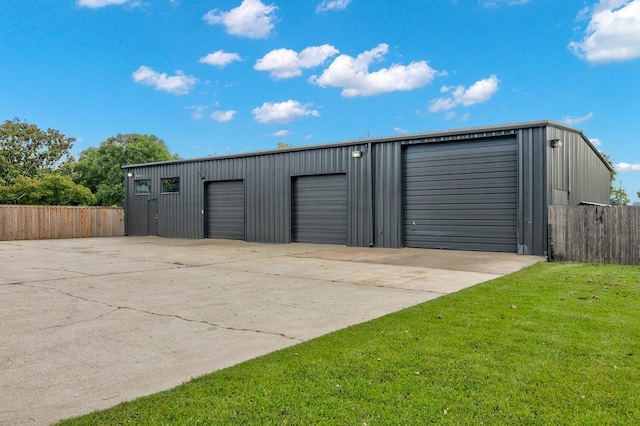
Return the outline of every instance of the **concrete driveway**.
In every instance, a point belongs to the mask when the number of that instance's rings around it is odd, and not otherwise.
[[[271,245],[219,240],[178,240],[149,237],[126,237],[118,238],[0,242],[0,424],[44,424],[111,406],[120,402],[176,386],[189,379],[291,345],[408,307],[514,271],[544,259],[535,257],[493,253],[405,249],[350,248],[339,246],[300,244]]]

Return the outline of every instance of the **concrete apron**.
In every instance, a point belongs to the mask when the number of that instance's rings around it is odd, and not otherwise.
[[[44,424],[115,405],[120,402],[164,390],[200,375],[355,324],[359,323],[507,274],[545,259],[511,254],[411,249],[378,249],[302,244],[272,245],[220,240],[178,240],[149,237],[1,242],[0,252],[0,424]]]

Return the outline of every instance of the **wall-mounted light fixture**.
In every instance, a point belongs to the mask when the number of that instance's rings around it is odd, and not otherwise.
[[[363,152],[358,150],[353,150],[351,154],[352,156],[352,158],[361,158],[363,154]]]
[[[563,143],[564,142],[560,139],[552,139],[550,142],[551,149],[552,148],[557,148],[562,147]]]
[[[135,175],[131,172],[128,172],[127,175],[130,179],[132,177]]]

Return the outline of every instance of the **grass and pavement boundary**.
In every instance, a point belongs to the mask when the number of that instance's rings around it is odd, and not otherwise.
[[[165,424],[281,424],[298,425],[321,424],[377,425],[426,424],[527,424],[640,425],[640,267],[550,263],[538,264],[518,272],[358,325],[194,379],[170,390],[117,405],[111,409],[64,421],[62,425]]]

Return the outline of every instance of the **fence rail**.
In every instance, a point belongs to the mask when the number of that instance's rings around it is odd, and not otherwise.
[[[566,207],[555,206],[549,208],[549,234],[551,251],[550,258],[555,261],[565,261],[609,264],[640,265],[640,207],[622,206],[576,206]]]
[[[0,241],[46,239],[82,238],[89,237],[124,236],[123,213],[123,208],[95,207],[39,206],[13,205],[0,205]]]

